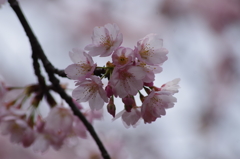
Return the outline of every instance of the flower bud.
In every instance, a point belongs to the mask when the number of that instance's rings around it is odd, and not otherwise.
[[[144,86],[153,87],[154,86],[153,82],[149,83],[144,83]]]
[[[106,93],[108,98],[109,98],[114,94],[111,86],[108,84],[105,88]]]
[[[107,106],[107,109],[110,114],[114,117],[115,117],[116,108],[113,100],[113,97],[111,97],[109,102]]]
[[[135,101],[133,96],[128,96],[122,99],[122,100],[125,105],[124,104],[125,109],[127,112],[131,112],[131,110],[135,105],[136,107]]]

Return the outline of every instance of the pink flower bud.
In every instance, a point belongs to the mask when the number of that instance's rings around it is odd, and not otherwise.
[[[112,89],[111,85],[108,84],[105,88],[106,93],[108,98],[109,98],[114,94]]]
[[[115,117],[116,108],[113,100],[113,97],[111,97],[109,102],[107,106],[107,109],[110,114],[114,117]]]
[[[153,82],[149,82],[151,83],[144,83],[144,86],[153,87],[154,86]]]
[[[125,110],[128,112],[131,112],[131,109],[136,106],[136,104],[134,98],[135,97],[129,96],[126,97],[122,99],[122,100],[125,105],[123,106],[125,106]]]

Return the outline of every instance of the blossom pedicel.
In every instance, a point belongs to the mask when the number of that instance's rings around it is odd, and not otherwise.
[[[157,34],[150,34],[137,41],[137,45],[133,49],[121,46],[123,39],[118,27],[116,24],[107,24],[102,27],[95,27],[92,36],[92,44],[87,45],[84,51],[82,51],[76,55],[70,54],[70,57],[75,64],[69,66],[64,70],[68,77],[76,81],[77,88],[74,89],[72,96],[77,102],[89,102],[89,105],[92,110],[98,110],[102,108],[105,101],[107,104],[109,98],[111,99],[107,107],[109,113],[115,117],[114,119],[121,117],[126,127],[133,126],[135,127],[141,117],[145,123],[150,123],[166,114],[165,109],[173,107],[177,99],[173,95],[178,92],[180,79],[176,79],[163,85],[160,89],[154,86],[155,74],[162,72],[162,64],[168,59],[167,56],[168,50],[163,47],[163,41]],[[90,56],[99,56],[101,57],[112,56],[112,62],[108,61],[105,67],[96,66]],[[115,109],[114,98],[116,97],[122,98],[125,106],[124,110],[119,113],[115,116]],[[139,92],[142,102],[142,106],[137,106],[134,98]],[[109,81],[107,86],[103,90],[103,84],[101,80],[106,77]],[[140,92],[143,88],[148,95],[144,97]],[[101,69],[105,73],[97,73],[97,69]],[[131,99],[134,102],[127,102]]]

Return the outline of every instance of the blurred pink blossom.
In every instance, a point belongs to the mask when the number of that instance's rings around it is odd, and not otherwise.
[[[61,106],[55,106],[55,107],[51,109],[46,119],[45,120],[45,129],[54,132],[56,134],[57,134],[61,133],[65,135],[69,134],[72,129],[73,118],[73,114],[71,110],[67,108],[65,108]]]
[[[101,27],[95,27],[93,32],[92,39],[92,44],[86,46],[85,49],[86,50],[90,52],[88,53],[92,56],[95,56],[100,55],[100,57],[105,57],[110,55],[122,44],[123,38],[122,34],[119,31],[119,29],[117,25],[115,24],[106,24],[105,26]]]
[[[12,116],[10,115],[2,118],[1,123],[1,131],[3,135],[7,135],[10,134],[10,138],[11,142],[17,143],[21,143],[26,147],[30,146],[34,141],[35,140],[35,136],[34,133],[25,120],[23,120],[20,118],[16,116]]]
[[[1,5],[5,3],[7,1],[5,0],[0,0],[0,8],[1,6]]]
[[[121,117],[125,127],[128,128],[131,126],[135,128],[137,126],[138,122],[141,118],[141,108],[135,107],[133,108],[132,108],[130,112],[128,112],[125,110],[123,110],[117,114],[116,113],[116,117],[112,120],[115,120],[119,118],[120,117]]]

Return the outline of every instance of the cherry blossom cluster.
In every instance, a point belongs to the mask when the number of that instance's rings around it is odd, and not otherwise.
[[[167,49],[163,48],[163,41],[157,34],[149,34],[143,38],[137,41],[137,45],[132,49],[121,45],[123,41],[123,36],[116,24],[107,24],[100,27],[95,27],[92,36],[92,44],[87,45],[84,50],[74,49],[69,53],[69,55],[74,64],[69,65],[65,70],[66,75],[71,79],[76,80],[76,87],[72,93],[72,97],[78,102],[88,102],[91,109],[94,110],[99,110],[103,108],[104,103],[108,103],[107,108],[108,111],[115,119],[121,116],[126,126],[135,126],[141,117],[145,123],[151,123],[166,113],[165,109],[173,107],[175,102],[177,101],[173,95],[178,92],[180,78],[176,79],[165,84],[164,84],[159,88],[154,86],[155,74],[162,72],[162,65],[167,59]],[[94,56],[106,57],[111,55],[112,61],[106,62],[106,66],[102,67],[98,66],[93,60]],[[119,113],[115,116],[116,107],[114,101],[116,97],[121,98],[124,105],[124,110]],[[138,93],[142,102],[142,106],[136,106],[135,97]],[[105,87],[102,81],[103,78],[107,78],[108,82]],[[147,96],[143,95],[139,90],[145,90]]]
[[[53,105],[49,103],[50,110],[47,116],[43,117],[39,112],[36,98],[32,98],[30,94],[34,95],[38,89],[38,85],[33,85],[25,87],[23,93],[20,93],[20,96],[9,101],[9,94],[16,93],[15,90],[21,88],[7,87],[0,75],[0,128],[1,134],[10,136],[10,141],[14,143],[20,144],[25,147],[30,147],[37,152],[44,152],[51,147],[58,151],[64,144],[70,145],[73,144],[78,156],[84,158],[101,158],[101,155],[91,138],[88,137],[86,128],[77,116],[73,115],[72,111],[62,105]],[[118,159],[127,158],[127,153],[124,149],[123,144],[118,135],[113,137],[111,133],[100,137],[102,137],[105,145],[112,157]],[[93,111],[84,109],[81,105],[76,102],[74,102],[77,107],[92,125],[94,120],[101,120],[103,111]],[[30,99],[30,107],[28,101],[25,105],[24,102],[28,96]]]
[[[43,117],[39,110],[39,104],[42,99],[39,90],[40,85],[31,85],[24,88],[24,92],[20,94],[17,98],[9,101],[9,96],[7,95],[14,93],[14,90],[20,88],[6,87],[4,82],[0,80],[0,128],[1,134],[10,136],[10,142],[21,144],[25,147],[32,147],[34,151],[41,152],[45,152],[50,146],[56,150],[60,149],[71,137],[87,138],[87,129],[79,118],[73,114],[72,110],[63,106],[62,104],[56,104],[53,97],[51,100],[50,97],[45,97],[47,102],[50,107],[50,111],[46,117]],[[94,120],[98,120],[102,118],[102,111],[94,111],[84,110],[82,106],[75,102],[75,106],[82,111],[86,118],[92,124]]]

